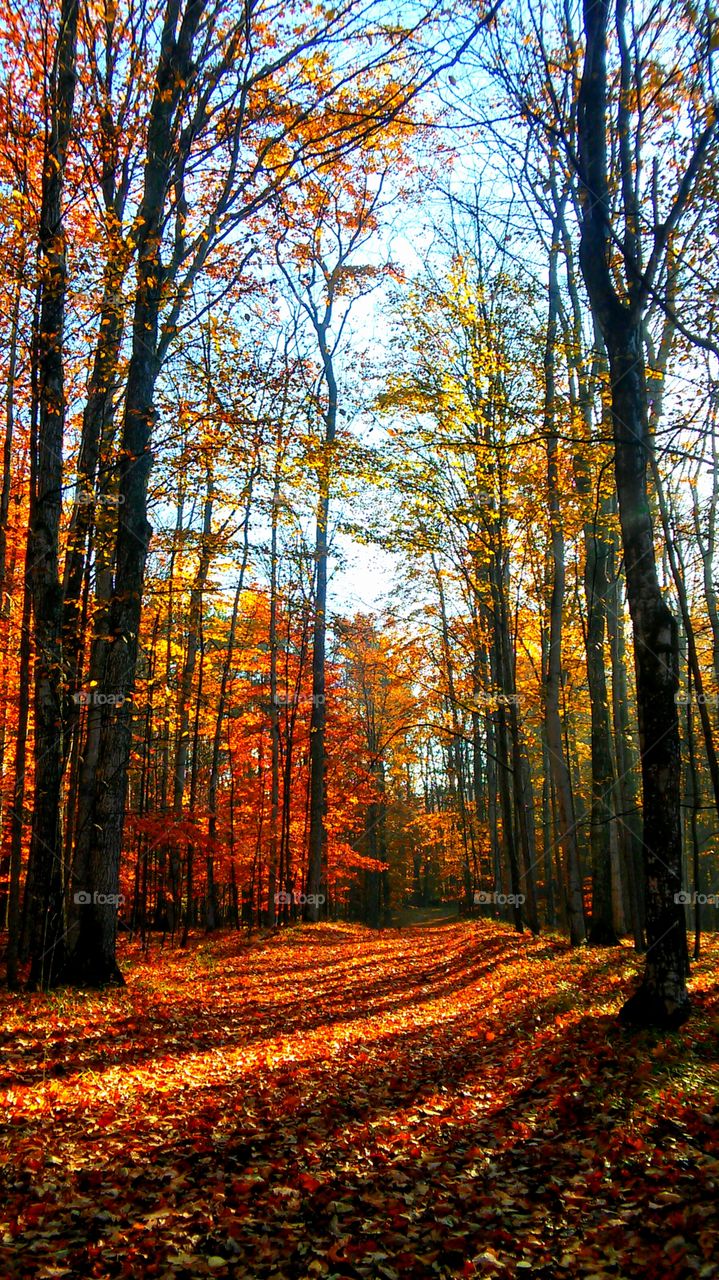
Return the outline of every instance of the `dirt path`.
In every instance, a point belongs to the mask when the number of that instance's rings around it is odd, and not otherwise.
[[[0,1150],[0,1276],[21,1278],[198,1277],[453,1277],[457,1276],[648,1277],[716,1276],[718,1163],[716,1086],[717,948],[694,974],[696,1016],[680,1034],[664,1041],[620,1036],[614,1018],[635,963],[630,950],[572,952],[545,939],[519,938],[503,925],[455,923],[379,932],[335,925],[289,931],[248,952],[231,936],[147,963],[128,953],[126,990],[102,996],[0,997],[6,1035],[0,1056],[0,1104],[5,1122]]]
[[[396,914],[396,926],[401,927],[417,927],[431,925],[439,925],[460,922],[459,904],[445,904],[438,907],[408,907],[400,909]]]

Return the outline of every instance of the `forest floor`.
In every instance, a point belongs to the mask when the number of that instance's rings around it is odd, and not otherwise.
[[[676,1035],[621,1032],[615,1015],[641,963],[629,947],[572,951],[556,938],[533,939],[491,922],[459,922],[377,932],[339,924],[293,928],[249,946],[235,935],[196,940],[186,952],[154,949],[149,959],[125,943],[126,988],[105,994],[0,995],[0,1276],[26,1279],[125,1277],[370,1277],[647,1277],[719,1276],[719,1023],[718,940],[709,940],[691,979],[694,1016]]]

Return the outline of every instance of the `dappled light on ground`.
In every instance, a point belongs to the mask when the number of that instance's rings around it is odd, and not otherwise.
[[[375,932],[340,924],[290,930],[251,946],[231,935],[146,959],[131,949],[124,957],[127,988],[104,995],[1,996],[4,1028],[0,1069],[2,1110],[0,1275],[19,1278],[149,1276],[351,1277],[514,1276],[672,1277],[717,1275],[719,1158],[716,1117],[718,1000],[715,943],[693,973],[694,1019],[674,1036],[630,1035],[618,1029],[615,1016],[638,965],[629,948],[571,951],[560,941],[517,936],[502,924],[464,922]]]

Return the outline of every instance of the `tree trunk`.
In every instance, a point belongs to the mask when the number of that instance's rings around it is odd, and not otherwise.
[[[560,218],[568,289],[571,305],[571,322],[560,306],[567,363],[570,370],[569,389],[570,403],[581,416],[586,438],[573,451],[573,469],[575,485],[583,505],[584,572],[583,577],[586,612],[585,644],[587,677],[590,698],[592,789],[590,844],[592,872],[592,902],[589,940],[592,945],[615,945],[618,940],[615,925],[615,889],[622,890],[611,870],[618,865],[616,846],[615,777],[605,659],[606,621],[609,591],[609,561],[611,549],[608,525],[612,500],[602,493],[600,467],[592,464],[593,400],[598,388],[590,380],[583,355],[582,315],[574,257],[562,207],[555,194],[555,204]],[[602,434],[608,414],[602,401]],[[605,361],[597,359],[594,366],[596,372],[605,367]]]
[[[217,799],[219,776],[219,769],[223,722],[227,701],[227,693],[235,644],[240,603],[249,556],[250,511],[252,498],[252,491],[255,473],[254,469],[249,478],[243,527],[243,549],[239,575],[234,597],[226,652],[223,664],[215,719],[208,789],[208,831],[210,850],[214,850],[217,837]]]
[[[278,700],[278,643],[277,622],[278,592],[278,524],[281,489],[280,462],[277,458],[272,495],[270,565],[270,616],[269,621],[271,776],[269,860],[269,921],[271,928],[276,924],[278,899],[277,891],[280,803],[280,729],[279,725],[280,711]]]
[[[562,618],[565,590],[565,551],[559,488],[558,445],[556,422],[554,355],[557,336],[558,292],[557,270],[558,230],[555,224],[550,252],[549,273],[549,303],[544,360],[545,392],[544,423],[546,435],[550,557],[551,565],[550,573],[549,630],[545,686],[545,734],[551,774],[555,789],[559,822],[558,840],[563,853],[564,873],[563,885],[572,946],[579,946],[586,938],[582,890],[569,769],[563,748],[560,709],[562,640]]]
[[[137,284],[120,456],[119,513],[113,596],[110,607],[108,652],[104,696],[112,700],[103,705],[94,790],[86,891],[104,896],[83,911],[73,952],[68,961],[66,976],[75,984],[99,986],[123,981],[116,962],[117,910],[112,900],[118,893],[127,782],[132,742],[132,698],[137,660],[145,566],[151,531],[147,518],[147,492],[150,469],[155,386],[159,370],[159,322],[164,274],[161,249],[163,221],[172,165],[178,163],[174,124],[179,103],[191,76],[193,41],[203,13],[203,0],[196,0],[179,20],[179,5],[171,2],[167,7],[148,127],[144,187],[139,213]],[[189,132],[182,145],[189,145]]]
[[[27,741],[29,725],[30,698],[31,634],[31,596],[27,572],[24,576],[20,647],[20,674],[18,708],[17,737],[12,805],[10,820],[10,849],[8,906],[7,982],[10,989],[16,990],[19,986],[19,964],[21,944],[20,889],[23,837],[25,826],[24,808],[26,787]],[[26,893],[25,914],[27,913],[29,893]],[[26,548],[26,556],[29,557],[29,544]]]
[[[81,688],[83,636],[83,581],[86,575],[93,526],[97,523],[97,512],[104,534],[109,523],[116,526],[111,513],[117,510],[117,495],[110,492],[107,482],[99,485],[98,478],[103,466],[108,467],[115,426],[115,400],[118,378],[118,364],[123,331],[123,314],[121,296],[124,262],[113,260],[107,264],[97,344],[84,412],[78,464],[77,492],[68,529],[63,586],[63,644],[69,695],[77,695]],[[81,704],[79,699],[68,703],[68,738],[66,752],[70,751],[70,738],[78,732]]]
[[[715,806],[719,816],[719,764],[707,702],[686,584],[686,569],[680,545],[670,526],[669,513],[663,482],[656,460],[652,457],[652,468],[669,566],[676,591],[678,604],[687,644],[689,675],[689,688],[693,684],[702,732]]]
[[[212,463],[208,454],[206,461],[206,491],[203,514],[203,524],[197,570],[190,594],[187,645],[178,695],[177,715],[178,731],[173,790],[173,808],[176,819],[182,818],[189,757],[190,735],[190,705],[199,644],[204,592],[210,565],[212,549],[212,518],[214,502],[214,487]]]
[[[616,758],[616,772],[614,808],[617,815],[618,839],[625,879],[627,884],[634,942],[637,950],[644,951],[644,906],[642,872],[643,851],[637,781],[638,765],[630,731],[630,711],[627,681],[623,610],[622,606],[624,586],[614,562],[616,548],[612,547],[610,559],[610,573],[611,583],[608,601],[607,622],[611,667],[611,687],[613,738]]]
[[[67,272],[62,208],[67,150],[71,133],[76,79],[78,0],[63,0],[50,84],[51,119],[44,161],[39,235],[40,267],[39,320],[34,343],[33,414],[37,427],[32,454],[31,506],[29,532],[29,577],[33,601],[36,655],[35,678],[35,790],[30,858],[33,871],[28,906],[30,935],[31,987],[56,984],[63,964],[65,942],[63,900],[61,797],[63,766],[63,705],[62,594],[59,572],[59,538],[62,504],[64,429],[65,425],[64,365],[64,331]]]
[[[18,354],[18,336],[22,290],[22,281],[18,278],[10,321],[10,334],[8,354],[7,385],[5,399],[5,426],[2,455],[2,481],[0,485],[0,621],[2,644],[7,644],[6,622],[9,625],[11,606],[11,593],[7,583],[12,583],[15,575],[14,556],[8,573],[7,540],[12,480],[13,447],[15,422],[15,401]],[[4,793],[6,770],[6,756],[9,674],[7,665],[3,664],[2,688],[0,695],[2,706],[0,726],[0,795]],[[9,882],[11,855],[3,852],[0,856],[0,930],[6,927],[9,907],[8,892],[5,887]],[[0,849],[4,848],[4,811],[0,803]],[[18,268],[21,272],[24,262],[24,252]]]
[[[643,839],[647,940],[648,944],[644,977],[640,988],[624,1005],[620,1016],[626,1024],[676,1028],[689,1014],[687,937],[683,906],[677,899],[681,890],[682,846],[680,798],[681,767],[679,729],[675,696],[678,685],[678,642],[676,622],[662,596],[657,570],[646,474],[649,443],[647,392],[644,365],[643,311],[648,291],[640,273],[639,226],[632,200],[633,188],[620,102],[619,143],[624,181],[622,189],[627,265],[626,300],[617,294],[611,263],[615,257],[608,178],[608,88],[607,57],[609,0],[584,0],[584,20],[586,44],[578,107],[580,177],[582,184],[580,262],[592,306],[602,332],[609,359],[616,484],[629,605],[633,628],[643,792]],[[622,51],[622,75],[630,73]],[[623,11],[616,13],[619,29],[623,20]],[[662,243],[655,238],[654,259]]]
[[[663,598],[656,570],[653,532],[646,485],[647,430],[642,327],[616,324],[611,334],[605,335],[609,355],[616,456],[615,467],[629,606],[633,624],[640,748],[642,761],[644,867],[646,898],[647,959],[642,987],[624,1004],[622,1015],[624,1022],[677,1027],[690,1013],[685,980],[688,972],[686,929],[683,906],[676,900],[681,890],[682,850],[680,795],[681,765],[676,696],[679,672],[677,624]]]
[[[326,797],[326,761],[325,738],[326,729],[325,678],[328,534],[330,477],[337,420],[338,396],[332,357],[327,344],[327,324],[316,325],[328,397],[324,423],[324,444],[320,466],[320,493],[318,502],[315,547],[315,583],[314,602],[315,612],[312,661],[312,704],[310,722],[310,771],[307,902],[305,914],[307,921],[318,921],[326,838],[325,821]]]
[[[696,760],[695,739],[691,696],[692,684],[690,671],[688,681],[690,697],[687,706],[687,739],[690,812],[690,824],[692,855],[692,877],[694,896],[694,936],[693,959],[698,960],[700,956],[702,924],[700,896],[702,891],[700,849],[698,830],[698,820],[701,807],[701,791]]]

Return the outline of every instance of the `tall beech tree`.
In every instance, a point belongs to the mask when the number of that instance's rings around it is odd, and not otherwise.
[[[36,656],[35,683],[35,751],[36,785],[28,880],[28,916],[30,928],[31,985],[50,985],[62,968],[64,948],[63,872],[61,815],[63,707],[62,606],[59,559],[59,532],[62,506],[63,460],[66,409],[64,382],[64,332],[67,285],[67,253],[63,207],[67,156],[73,117],[77,71],[78,1],[62,0],[48,89],[48,133],[44,155],[39,233],[39,268],[37,318],[34,338],[31,461],[31,499],[27,570],[32,594]]]
[[[708,103],[708,123],[695,127],[691,150],[665,216],[650,233],[648,256],[643,253],[637,170],[641,162],[632,103],[643,87],[637,82],[637,63],[628,43],[626,5],[619,0],[613,10],[607,0],[584,0],[585,53],[578,102],[578,150],[576,158],[581,194],[580,260],[586,287],[606,345],[610,376],[616,483],[629,606],[632,618],[642,772],[647,954],[643,983],[622,1007],[622,1021],[637,1025],[679,1026],[688,1015],[686,927],[683,906],[677,900],[682,880],[681,775],[679,729],[675,698],[679,677],[677,624],[666,602],[658,577],[647,479],[649,427],[643,320],[673,231],[686,208],[718,127],[716,103]],[[612,111],[613,134],[619,150],[620,214],[613,211],[608,172],[608,138]],[[610,99],[607,62],[612,20],[619,56],[620,89],[614,102]]]
[[[613,492],[604,478],[610,460],[607,447],[592,446],[596,417],[602,424],[607,412],[602,392],[602,378],[606,364],[601,351],[593,351],[591,340],[596,326],[590,324],[587,335],[575,248],[568,225],[567,205],[572,195],[571,173],[565,174],[560,186],[554,143],[536,129],[531,141],[538,150],[535,177],[526,196],[541,232],[540,211],[549,229],[549,242],[545,247],[549,266],[548,325],[554,328],[551,357],[549,340],[545,348],[545,370],[563,357],[572,429],[572,477],[584,512],[583,527],[584,558],[583,581],[586,615],[584,626],[587,680],[591,719],[591,800],[590,841],[592,893],[589,939],[594,945],[614,945],[617,941],[616,921],[621,915],[621,888],[617,833],[615,769],[612,748],[605,653],[610,538],[608,526]],[[563,542],[564,513],[551,495],[557,484],[548,484],[553,540]],[[548,449],[556,456],[556,411],[546,416]],[[629,848],[623,864],[630,890],[634,889],[633,849]],[[563,259],[566,299],[560,286],[559,267]],[[550,633],[548,639],[550,663],[552,647]]]
[[[202,92],[190,122],[180,133],[187,108],[187,85],[196,83],[195,47],[208,4],[197,0],[182,12],[179,0],[169,0],[165,13],[161,47],[148,126],[144,188],[137,223],[137,288],[133,320],[132,351],[128,373],[122,434],[119,493],[121,504],[115,558],[115,583],[110,607],[105,670],[101,690],[113,700],[103,717],[94,785],[94,806],[88,822],[91,843],[82,879],[105,900],[86,904],[64,975],[76,981],[98,983],[122,981],[115,959],[117,912],[109,898],[117,894],[127,775],[131,744],[132,692],[136,662],[144,569],[151,530],[146,517],[146,500],[151,451],[154,390],[159,370],[159,322],[166,271],[161,251],[167,199],[172,179],[180,189],[192,144],[207,106]]]

